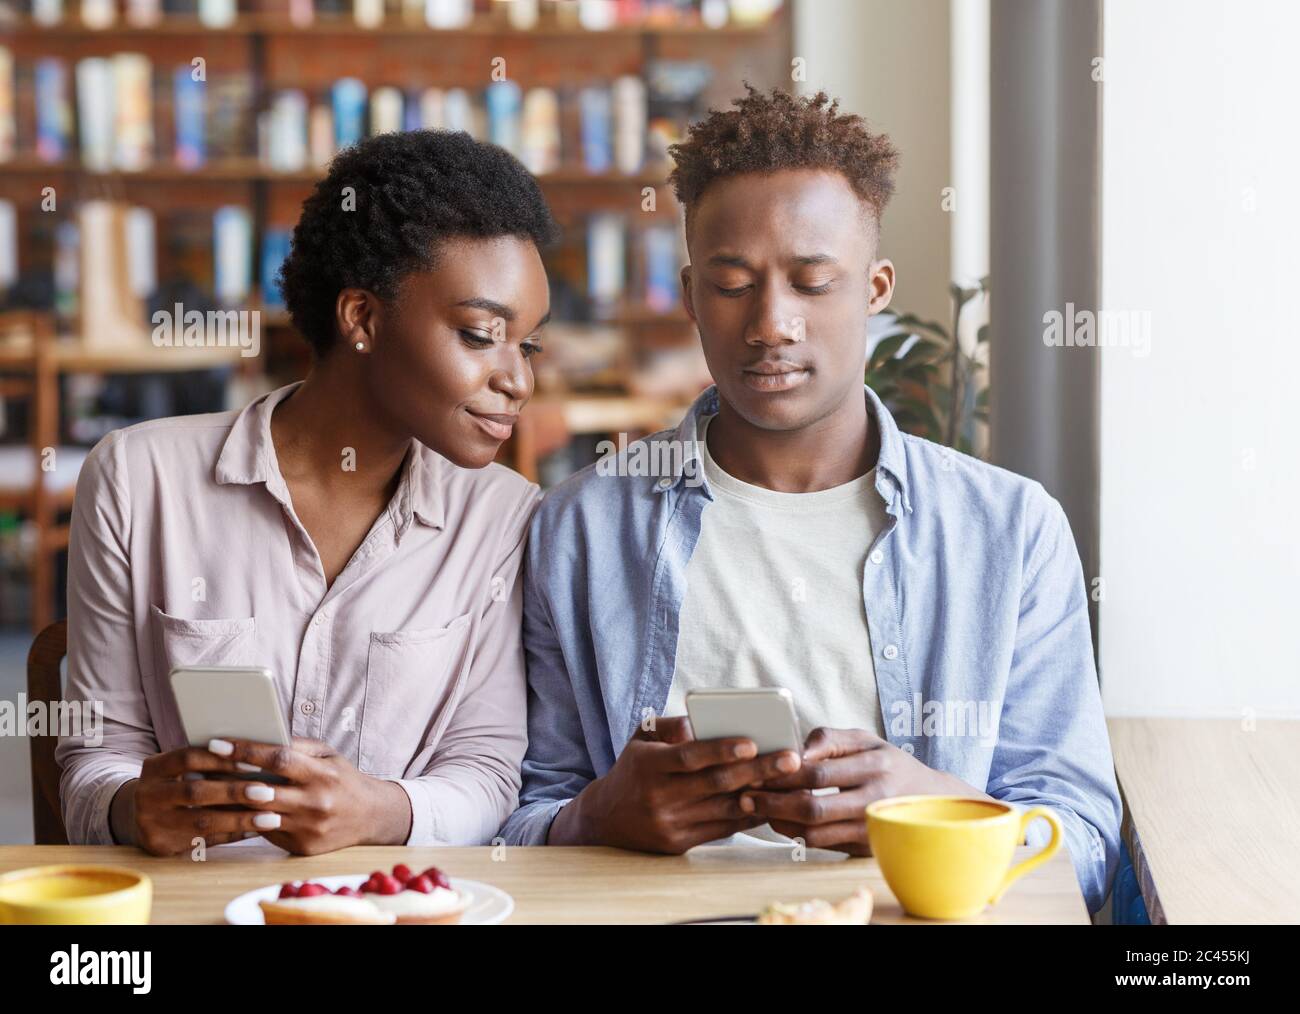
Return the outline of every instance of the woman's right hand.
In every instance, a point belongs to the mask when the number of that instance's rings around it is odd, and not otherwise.
[[[149,757],[143,762],[140,778],[124,783],[115,796],[110,807],[110,821],[114,837],[122,844],[134,844],[154,855],[174,855],[194,848],[198,838],[206,848],[265,832],[279,826],[278,815],[263,809],[267,804],[257,796],[267,796],[271,785],[243,779],[186,779],[187,772],[235,774],[241,771],[236,762],[201,747],[187,747]],[[266,826],[253,823],[260,817]]]

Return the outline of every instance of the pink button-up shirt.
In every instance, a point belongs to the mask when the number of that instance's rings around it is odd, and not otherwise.
[[[328,590],[318,554],[294,512],[269,433],[272,409],[297,386],[291,384],[253,402],[242,411],[156,420],[111,433],[92,450],[78,481],[69,555],[68,699],[103,708],[102,743],[89,731],[59,739],[63,817],[72,843],[112,843],[108,808],[119,786],[139,775],[143,758],[187,745],[167,676],[178,665],[257,665],[271,668],[290,733],[324,740],[365,773],[399,783],[410,797],[413,820],[407,845],[488,843],[516,805],[526,736],[526,692],[521,637],[520,565],[527,525],[541,495],[536,485],[498,464],[479,470],[461,469],[414,440],[397,491],[356,552]]]

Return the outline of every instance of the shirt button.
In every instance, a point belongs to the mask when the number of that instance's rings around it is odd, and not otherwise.
[[[303,714],[308,715],[314,714],[315,708],[315,704],[309,700],[301,703],[300,710]]]
[[[898,650],[897,646],[893,644],[889,644],[884,647],[883,652],[883,656],[888,660],[894,660],[898,655]]]
[[[879,549],[873,550],[870,555],[870,561],[874,564],[878,564],[882,563],[884,556],[883,552]]]
[[[322,613],[317,615],[312,621],[312,625],[318,627],[322,625],[328,619],[327,615]]]
[[[672,486],[673,480],[669,477],[666,476],[658,480],[657,487],[662,490],[666,490]]]

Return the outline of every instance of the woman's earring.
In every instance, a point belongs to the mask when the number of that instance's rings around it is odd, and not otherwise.
[[[363,341],[359,341],[355,343],[355,349],[359,352],[365,351],[365,345]]]

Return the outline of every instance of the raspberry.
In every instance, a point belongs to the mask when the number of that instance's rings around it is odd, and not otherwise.
[[[280,899],[298,897],[298,892],[296,885],[291,882],[285,882],[282,886],[278,896]]]
[[[405,884],[412,879],[413,874],[410,868],[404,864],[398,864],[393,867],[392,876],[401,883]]]
[[[406,888],[421,893],[428,894],[434,891],[435,885],[429,877],[424,875],[420,875],[407,882]]]
[[[385,895],[391,895],[398,894],[404,887],[395,877],[387,876],[378,887],[378,893]]]
[[[302,885],[298,892],[298,897],[312,897],[322,895],[329,893],[328,888],[321,884],[308,882]]]

